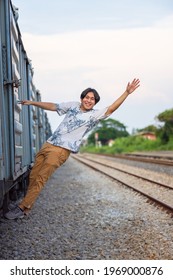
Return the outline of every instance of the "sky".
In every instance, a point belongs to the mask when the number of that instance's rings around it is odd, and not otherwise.
[[[23,43],[34,70],[34,81],[36,88],[40,91],[43,101],[58,103],[68,101],[80,101],[80,95],[83,90],[89,87],[93,87],[99,92],[101,99],[95,108],[99,109],[108,106],[116,100],[125,90],[127,83],[135,78],[140,78],[140,88],[130,95],[121,106],[110,116],[125,125],[130,134],[135,129],[141,129],[149,125],[160,125],[156,119],[157,115],[166,110],[173,108],[172,102],[173,80],[172,76],[173,70],[173,0],[167,0],[73,0],[51,0],[47,1],[39,0],[12,0],[13,4],[19,9],[19,16],[18,23],[21,31]],[[47,111],[53,131],[62,119],[56,113]]]

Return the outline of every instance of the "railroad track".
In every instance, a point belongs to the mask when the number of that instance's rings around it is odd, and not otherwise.
[[[171,156],[167,156],[163,157],[163,156],[147,154],[146,155],[142,154],[124,154],[118,155],[104,154],[104,156],[116,158],[128,160],[135,161],[150,163],[154,164],[170,166],[173,166],[173,157]],[[101,155],[103,154],[99,154],[97,155]]]
[[[159,173],[143,170],[145,169],[133,168],[126,165],[117,163],[109,158],[109,159],[102,156],[95,155],[91,154],[80,154],[78,155],[73,155],[72,157],[97,171],[102,173],[119,182],[146,197],[149,201],[154,203],[160,206],[165,210],[169,211],[173,215],[173,189],[172,176],[163,177]],[[151,178],[154,176],[156,178]]]

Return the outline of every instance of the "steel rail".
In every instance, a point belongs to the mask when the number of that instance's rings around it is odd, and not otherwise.
[[[114,180],[115,180],[120,183],[121,183],[129,188],[130,188],[136,192],[144,196],[153,202],[162,207],[166,210],[172,213],[173,215],[173,207],[154,197],[134,187],[129,184],[126,183],[121,180],[116,178],[112,175],[111,175],[106,172],[102,170],[100,170],[95,166],[94,166],[89,162],[93,162],[89,159],[84,159],[77,156],[72,155],[72,157],[80,162],[84,163],[84,164],[93,169],[109,177]],[[97,162],[98,165],[104,165]],[[108,167],[113,169],[115,169],[112,167]],[[123,171],[121,170],[121,172],[125,172]],[[141,178],[140,176],[139,178]],[[155,183],[154,181],[153,183]]]
[[[123,159],[125,159],[133,161],[145,162],[149,163],[162,165],[173,166],[173,160],[166,160],[160,159],[162,160],[154,158],[154,156],[151,156],[151,157],[147,155],[147,158],[143,156],[128,155],[122,154],[124,155],[119,155],[103,154],[98,153],[94,155],[100,155],[108,157]]]
[[[153,180],[147,178],[140,175],[135,174],[131,172],[125,171],[122,169],[118,168],[114,166],[110,166],[109,164],[103,163],[99,161],[92,159],[88,158],[90,159],[86,158],[87,159],[91,161],[107,167],[109,167],[119,171],[125,173],[129,175],[133,175],[134,177],[142,179],[152,183],[154,183],[166,188],[171,189],[173,190],[173,186],[170,186],[166,184],[164,184],[160,182]]]

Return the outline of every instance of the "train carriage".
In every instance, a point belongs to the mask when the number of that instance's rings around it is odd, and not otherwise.
[[[10,0],[0,0],[0,207],[7,204],[9,196],[13,199],[17,199],[18,192],[25,191],[29,171],[32,166],[36,152],[38,151],[43,143],[51,134],[51,127],[47,118],[47,114],[42,109],[32,106],[21,106],[17,101],[28,99],[36,101],[41,101],[41,96],[39,92],[36,88],[33,81],[34,72],[29,58],[28,57],[23,44],[19,27],[17,21],[18,13]]]

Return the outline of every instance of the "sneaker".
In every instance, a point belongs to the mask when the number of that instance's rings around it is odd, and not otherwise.
[[[5,218],[9,219],[10,220],[16,219],[19,218],[23,218],[24,216],[24,211],[20,208],[17,206],[8,212],[4,214]]]
[[[10,211],[16,208],[17,206],[18,205],[14,202],[10,202],[8,205],[8,210]]]

